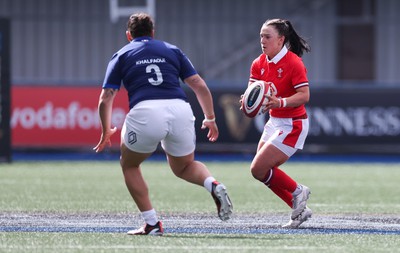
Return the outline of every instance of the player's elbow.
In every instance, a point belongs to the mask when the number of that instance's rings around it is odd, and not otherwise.
[[[297,96],[299,104],[306,104],[308,103],[310,99],[310,95],[309,90],[308,88],[303,88],[296,94],[298,94]]]
[[[309,102],[310,98],[309,94],[307,94],[307,95],[303,97],[303,104],[307,104]]]
[[[196,94],[199,93],[207,92],[208,90],[207,83],[206,85],[205,81],[197,74],[194,75],[189,77],[184,80],[184,82],[188,84],[188,85]]]

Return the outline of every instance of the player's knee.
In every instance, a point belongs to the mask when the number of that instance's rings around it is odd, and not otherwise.
[[[261,180],[262,174],[260,168],[259,168],[256,166],[251,166],[250,170],[253,177],[257,180]]]
[[[259,181],[264,182],[267,180],[271,170],[270,168],[263,168],[255,166],[252,166],[250,169],[252,175],[255,179]]]

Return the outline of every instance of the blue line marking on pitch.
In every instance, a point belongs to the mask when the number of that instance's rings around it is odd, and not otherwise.
[[[394,230],[372,229],[346,229],[324,228],[312,228],[290,229],[222,229],[200,228],[165,228],[165,233],[176,234],[311,234],[366,234],[389,235],[400,235],[400,230],[396,229]],[[129,229],[126,227],[32,227],[10,226],[0,226],[0,232],[37,232],[60,233],[126,233]]]

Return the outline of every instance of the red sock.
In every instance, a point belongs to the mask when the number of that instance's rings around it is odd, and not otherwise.
[[[284,189],[276,187],[273,187],[269,186],[269,188],[291,208],[293,207],[292,201],[292,197],[293,198],[291,193]]]
[[[277,167],[272,168],[273,173],[270,179],[265,184],[278,196],[291,207],[292,207],[292,194],[295,190],[297,186],[297,183],[290,177],[284,172]]]

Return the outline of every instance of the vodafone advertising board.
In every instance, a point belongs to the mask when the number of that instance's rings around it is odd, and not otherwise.
[[[36,147],[40,148],[59,147],[77,147],[82,148],[93,147],[98,143],[101,133],[101,127],[97,108],[99,96],[101,91],[101,87],[83,87],[73,86],[69,87],[37,86],[24,87],[15,85],[12,89],[12,112],[11,116],[12,142],[12,147]],[[126,91],[122,88],[113,103],[112,125],[121,130],[125,116],[129,109]],[[112,146],[119,146],[120,134],[119,130],[112,138]]]

